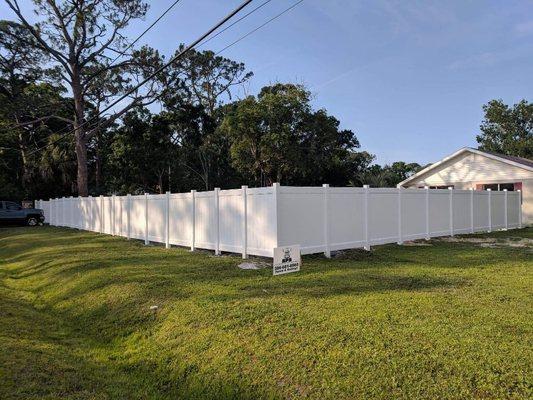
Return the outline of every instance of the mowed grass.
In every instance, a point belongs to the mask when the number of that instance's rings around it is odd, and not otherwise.
[[[379,246],[370,253],[353,251],[328,261],[321,256],[304,257],[302,272],[273,278],[270,270],[239,270],[239,256],[215,257],[207,252],[192,253],[182,248],[144,247],[140,242],[68,229],[40,228],[0,228],[0,399],[352,399],[402,399],[533,398],[533,254],[531,248],[486,248],[473,243],[429,242],[429,246]],[[487,234],[494,238],[533,238],[533,229]]]

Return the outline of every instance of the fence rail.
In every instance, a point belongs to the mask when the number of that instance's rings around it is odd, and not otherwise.
[[[245,259],[249,254],[272,257],[273,248],[286,245],[300,244],[303,254],[322,253],[329,257],[332,251],[390,243],[402,243],[409,240],[522,227],[521,192],[427,189],[328,187],[295,187],[274,185],[267,188],[247,188],[184,193],[156,195],[140,195],[64,198],[36,201],[37,207],[44,210],[46,219],[51,225],[68,227],[143,240],[148,244],[152,242],[164,243],[168,247],[175,245],[214,250],[216,254],[226,252],[241,253]]]

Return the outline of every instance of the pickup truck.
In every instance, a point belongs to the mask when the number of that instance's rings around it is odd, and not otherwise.
[[[24,224],[30,226],[36,226],[43,223],[45,219],[43,210],[39,209],[29,208],[23,208],[18,204],[14,202],[8,201],[0,201],[0,223],[19,223]]]

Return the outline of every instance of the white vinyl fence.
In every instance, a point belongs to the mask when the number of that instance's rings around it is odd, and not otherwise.
[[[51,225],[68,227],[144,240],[146,244],[153,242],[184,246],[213,250],[219,255],[221,251],[241,253],[245,259],[249,254],[272,257],[274,247],[299,244],[303,254],[320,253],[330,256],[331,251],[391,243],[400,243],[409,240],[521,227],[521,192],[428,189],[329,187],[286,187],[275,184],[267,188],[220,190],[174,194],[152,195],[65,198],[36,201],[36,207],[44,210],[46,219]]]

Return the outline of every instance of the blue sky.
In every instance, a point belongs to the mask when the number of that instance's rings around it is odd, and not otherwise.
[[[292,81],[306,84],[314,94],[314,106],[326,109],[340,120],[343,128],[354,130],[361,143],[361,148],[376,155],[378,164],[400,160],[424,164],[438,159],[462,147],[476,145],[475,136],[483,116],[482,105],[495,97],[512,104],[523,98],[530,100],[533,87],[533,1],[471,1],[305,0],[298,7],[225,52],[225,56],[245,63],[255,74],[246,92],[252,95],[267,83]],[[240,0],[183,0],[142,41],[170,55],[180,42],[190,42],[238,4]],[[291,4],[296,0],[272,0],[269,4],[210,43],[209,47],[214,50],[222,48]],[[129,30],[132,36],[141,32],[170,4],[171,0],[151,1],[151,8],[146,20],[137,22]],[[4,5],[0,11],[0,18],[13,18]],[[28,0],[21,0],[22,4],[30,5]]]

